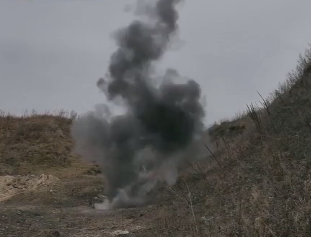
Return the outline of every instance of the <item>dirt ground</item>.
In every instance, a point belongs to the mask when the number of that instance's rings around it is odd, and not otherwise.
[[[152,202],[145,206],[141,207],[102,211],[93,208],[93,204],[102,201],[104,190],[104,184],[101,175],[89,171],[94,169],[94,167],[78,164],[71,167],[57,170],[44,170],[45,174],[37,175],[10,175],[0,176],[0,236],[47,237],[61,236],[70,237],[128,236],[170,236],[166,231],[164,216],[162,207],[166,207],[172,200],[176,199],[175,195],[163,190],[166,188],[161,186],[162,192],[156,192]]]
[[[77,161],[65,168],[41,168],[32,174],[18,175],[0,175],[0,236],[11,237],[15,236],[32,237],[81,237],[124,236],[173,236],[170,232],[172,221],[176,216],[181,217],[191,218],[191,212],[182,198],[177,197],[173,190],[169,191],[168,187],[161,185],[151,193],[150,202],[146,206],[113,210],[97,210],[93,208],[94,203],[102,202],[104,191],[104,181],[96,166]],[[186,220],[183,231],[179,236],[192,236],[193,230]],[[182,176],[192,175],[194,170],[190,167],[183,170]]]
[[[152,206],[143,208],[112,211],[98,211],[92,208],[90,200],[85,189],[84,198],[81,196],[75,196],[75,192],[78,192],[77,183],[73,184],[72,190],[61,193],[67,187],[54,175],[44,175],[37,176],[33,175],[19,176],[0,176],[0,236],[75,236],[116,236],[129,233],[133,236],[145,236],[138,234],[147,228],[145,218],[141,218],[152,209]],[[90,198],[93,193],[89,192]]]
[[[146,208],[122,210],[110,212],[98,211],[86,205],[71,207],[46,206],[35,206],[16,204],[5,205],[3,203],[0,207],[0,235],[3,236],[58,236],[78,237],[121,236],[146,236],[145,234],[148,228],[148,224],[146,221],[145,215],[152,210],[152,207]]]

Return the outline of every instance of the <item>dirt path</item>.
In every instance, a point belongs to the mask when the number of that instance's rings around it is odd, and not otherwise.
[[[62,208],[38,206],[16,205],[10,205],[0,204],[0,236],[14,236],[33,237],[37,236],[43,237],[47,236],[86,237],[113,236],[146,236],[145,234],[148,228],[148,222],[146,216],[152,209],[152,207],[148,207],[136,209],[132,209],[113,211],[98,211],[86,206],[82,206]]]
[[[24,237],[84,237],[115,236],[147,236],[146,232],[149,228],[152,221],[152,217],[156,206],[148,206],[136,208],[101,211],[92,208],[86,197],[95,195],[89,191],[98,184],[89,181],[89,185],[85,184],[87,178],[61,180],[52,175],[29,175],[27,176],[0,176],[0,236],[13,237],[13,236]],[[150,231],[148,231],[148,236],[153,236]],[[79,189],[79,185],[87,190]],[[84,196],[74,196],[84,193]],[[95,178],[89,177],[94,180]]]
[[[101,175],[86,174],[84,166],[82,171],[76,166],[65,169],[58,169],[40,170],[45,174],[6,176],[0,176],[0,236],[11,237],[79,237],[126,236],[144,237],[163,236],[172,236],[172,229],[180,236],[190,236],[193,232],[191,224],[188,223],[192,216],[184,198],[180,198],[163,186],[158,188],[151,195],[155,202],[147,206],[106,211],[100,211],[91,207],[94,202],[100,202],[100,197],[104,192],[104,183]],[[183,230],[179,231],[181,227]]]

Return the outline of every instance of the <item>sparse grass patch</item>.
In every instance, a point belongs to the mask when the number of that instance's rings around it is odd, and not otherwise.
[[[74,113],[67,113],[72,117],[68,117],[65,112],[58,112],[57,116],[48,114],[38,115],[35,112],[30,115],[25,114],[20,117],[13,116],[2,112],[0,119],[0,154],[1,174],[12,174],[27,173],[27,168],[29,168],[29,172],[31,172],[33,166],[45,166],[56,167],[69,166],[73,160],[77,159],[77,157],[71,153],[73,143],[70,137],[70,126],[74,117]]]

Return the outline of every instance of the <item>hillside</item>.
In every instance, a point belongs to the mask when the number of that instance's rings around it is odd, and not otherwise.
[[[35,115],[16,117],[2,114],[0,123],[0,236],[121,236],[121,230],[130,232],[122,236],[310,236],[311,232],[311,98],[311,51],[307,50],[305,54],[299,58],[297,69],[290,73],[288,79],[270,97],[261,101],[261,106],[249,105],[245,113],[231,120],[216,124],[208,130],[216,148],[212,155],[213,161],[205,161],[194,163],[181,173],[178,183],[171,187],[161,186],[155,193],[155,202],[145,207],[123,209],[104,213],[98,212],[90,207],[91,203],[104,192],[104,181],[97,166],[82,162],[80,158],[72,153],[73,142],[69,133],[74,116],[56,115]]]

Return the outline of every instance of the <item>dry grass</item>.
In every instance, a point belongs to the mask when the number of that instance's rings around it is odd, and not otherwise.
[[[62,111],[52,114],[37,115],[34,110],[31,114],[26,113],[20,117],[10,115],[1,112],[0,121],[0,175],[20,175],[35,174],[33,175],[48,174],[58,177],[61,181],[55,186],[46,188],[41,190],[34,195],[33,192],[26,192],[11,199],[10,202],[17,202],[25,204],[40,204],[51,205],[56,203],[64,205],[73,205],[81,203],[86,203],[95,196],[103,192],[103,180],[98,176],[100,169],[95,165],[86,163],[72,152],[73,146],[73,142],[70,136],[70,127],[76,116],[74,112],[68,113]]]
[[[218,157],[223,167],[224,172],[215,165],[205,169],[205,174],[198,178],[190,175],[184,177],[186,185],[182,183],[173,188],[178,189],[176,197],[191,195],[193,199],[190,209],[188,204],[175,204],[178,210],[174,213],[172,208],[166,209],[166,215],[173,226],[178,224],[175,217],[180,210],[186,211],[183,226],[193,226],[192,231],[185,232],[181,235],[177,230],[170,235],[183,236],[311,236],[311,113],[311,51],[307,50],[305,56],[300,56],[297,69],[289,75],[288,80],[268,99],[262,99],[261,107],[249,104],[247,115],[236,120],[223,122],[212,129],[217,138],[224,140]],[[242,121],[248,121],[244,132],[233,137],[230,133],[222,133],[218,130],[235,126]],[[164,231],[163,236],[171,236]],[[196,216],[195,221],[192,217],[194,212]]]
[[[37,170],[39,166],[45,167],[48,166],[60,167],[69,166],[75,157],[71,154],[72,144],[69,133],[69,127],[72,121],[71,119],[61,114],[56,116],[46,114],[46,115],[27,114],[21,117],[17,117],[2,113],[0,117],[0,174],[21,174]]]
[[[138,220],[148,226],[144,232],[133,236],[265,236],[311,236],[311,67],[311,51],[307,50],[305,55],[299,58],[297,69],[289,74],[288,80],[275,91],[270,98],[262,99],[261,106],[249,104],[246,112],[238,115],[233,119],[216,124],[209,131],[218,150],[213,154],[219,163],[215,161],[192,166],[191,172],[184,172],[175,187],[161,187],[157,194],[158,203],[141,217],[131,217],[134,224]],[[57,116],[45,115],[35,115],[20,117],[4,115],[0,118],[0,174],[10,174],[37,173],[45,170],[61,178],[63,184],[57,187],[54,196],[43,191],[30,201],[34,203],[40,202],[46,205],[56,202],[77,205],[79,201],[85,201],[102,191],[102,181],[96,175],[96,167],[81,163],[75,155],[71,155],[72,141],[69,135],[69,127],[75,116],[69,117],[62,114]],[[23,197],[14,201],[31,200]],[[117,222],[123,215],[115,215]]]

